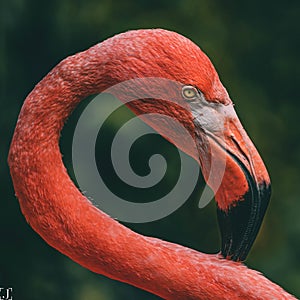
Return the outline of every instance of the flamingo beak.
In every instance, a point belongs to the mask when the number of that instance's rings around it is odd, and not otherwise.
[[[217,211],[218,219],[222,241],[221,253],[224,258],[230,259],[236,261],[244,261],[246,258],[257,235],[267,208],[270,197],[270,181],[268,173],[258,152],[243,128],[234,110],[232,104],[220,112],[214,113],[214,117],[210,118],[210,123],[206,120],[199,122],[201,117],[194,119],[197,146],[199,154],[201,167],[205,180],[215,193],[215,199],[217,203]]]
[[[174,130],[177,126],[168,124],[163,116],[161,121],[157,116],[147,115],[146,109],[151,105],[154,111],[160,111],[162,106],[160,101],[143,100],[144,106],[132,103],[128,106],[147,123],[168,140],[174,144],[180,149],[195,159],[200,165],[204,177],[207,183],[214,192],[217,205],[217,212],[222,241],[221,254],[226,258],[236,261],[244,261],[247,256],[260,228],[270,197],[270,181],[268,173],[261,158],[252,142],[243,128],[231,103],[226,105],[205,100],[203,96],[188,102],[180,114],[172,114],[180,109],[176,106],[164,112],[175,119],[179,119],[186,129],[188,128],[193,139],[192,144],[183,132]]]

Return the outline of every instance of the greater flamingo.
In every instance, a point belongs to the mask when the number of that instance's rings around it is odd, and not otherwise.
[[[96,94],[117,83],[134,78],[157,77],[174,80],[183,83],[181,100],[186,102],[201,101],[215,111],[228,107],[232,107],[232,103],[213,66],[205,54],[191,41],[176,33],[160,29],[130,31],[111,38],[83,52],[67,58],[57,65],[34,89],[26,99],[19,116],[9,154],[9,164],[15,190],[23,214],[30,225],[50,245],[90,270],[146,290],[166,299],[293,299],[295,298],[257,272],[246,267],[240,261],[245,259],[257,234],[269,200],[269,176],[260,157],[234,113],[223,116],[228,124],[224,143],[218,139],[218,133],[206,128],[199,128],[195,119],[186,112],[175,113],[173,117],[182,121],[197,141],[202,135],[206,135],[217,149],[226,153],[226,169],[220,189],[215,190],[222,242],[221,256],[205,254],[171,243],[138,234],[125,227],[92,205],[73,184],[64,167],[58,144],[60,132],[65,121],[79,101],[91,94]],[[129,107],[138,114],[154,110],[160,105],[148,99],[144,105],[131,103]],[[201,168],[207,181],[207,161],[202,157],[207,155],[198,142]],[[160,111],[169,115],[169,107],[161,106]]]

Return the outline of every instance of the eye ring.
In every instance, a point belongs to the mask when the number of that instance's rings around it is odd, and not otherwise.
[[[182,91],[182,96],[187,100],[192,100],[198,97],[199,94],[197,88],[193,87],[195,86],[188,85],[187,86],[183,86]]]

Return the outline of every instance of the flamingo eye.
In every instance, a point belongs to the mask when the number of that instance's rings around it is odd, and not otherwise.
[[[193,86],[184,86],[182,89],[182,93],[183,97],[187,100],[191,100],[197,98],[198,94],[198,90]]]

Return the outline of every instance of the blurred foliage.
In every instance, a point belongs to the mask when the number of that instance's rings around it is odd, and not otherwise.
[[[15,298],[24,300],[47,299],[85,300],[132,299],[159,299],[154,296],[130,286],[92,273],[79,266],[47,245],[26,223],[20,211],[13,189],[6,160],[9,145],[20,108],[25,97],[39,80],[64,57],[82,50],[117,33],[131,29],[160,27],[176,31],[192,39],[210,56],[228,90],[245,127],[260,151],[270,172],[273,185],[273,197],[261,231],[247,262],[248,266],[258,269],[268,277],[299,297],[300,293],[300,221],[299,217],[300,207],[300,144],[298,123],[300,110],[298,83],[300,69],[298,56],[300,1],[238,1],[204,0],[126,1],[114,0],[55,0],[49,1],[27,0],[0,1],[0,65],[1,99],[0,104],[2,136],[1,143],[1,174],[2,199],[1,203],[0,287],[13,286]],[[219,245],[214,202],[201,211],[197,206],[203,182],[200,177],[198,186],[189,200],[177,211],[165,219],[146,224],[126,224],[136,231],[192,247],[205,252],[217,252]],[[67,166],[71,174],[71,162],[70,157],[72,133],[80,112],[78,108],[64,129],[61,144]],[[162,141],[155,141],[165,149],[171,146]],[[145,150],[152,143],[145,141]]]

